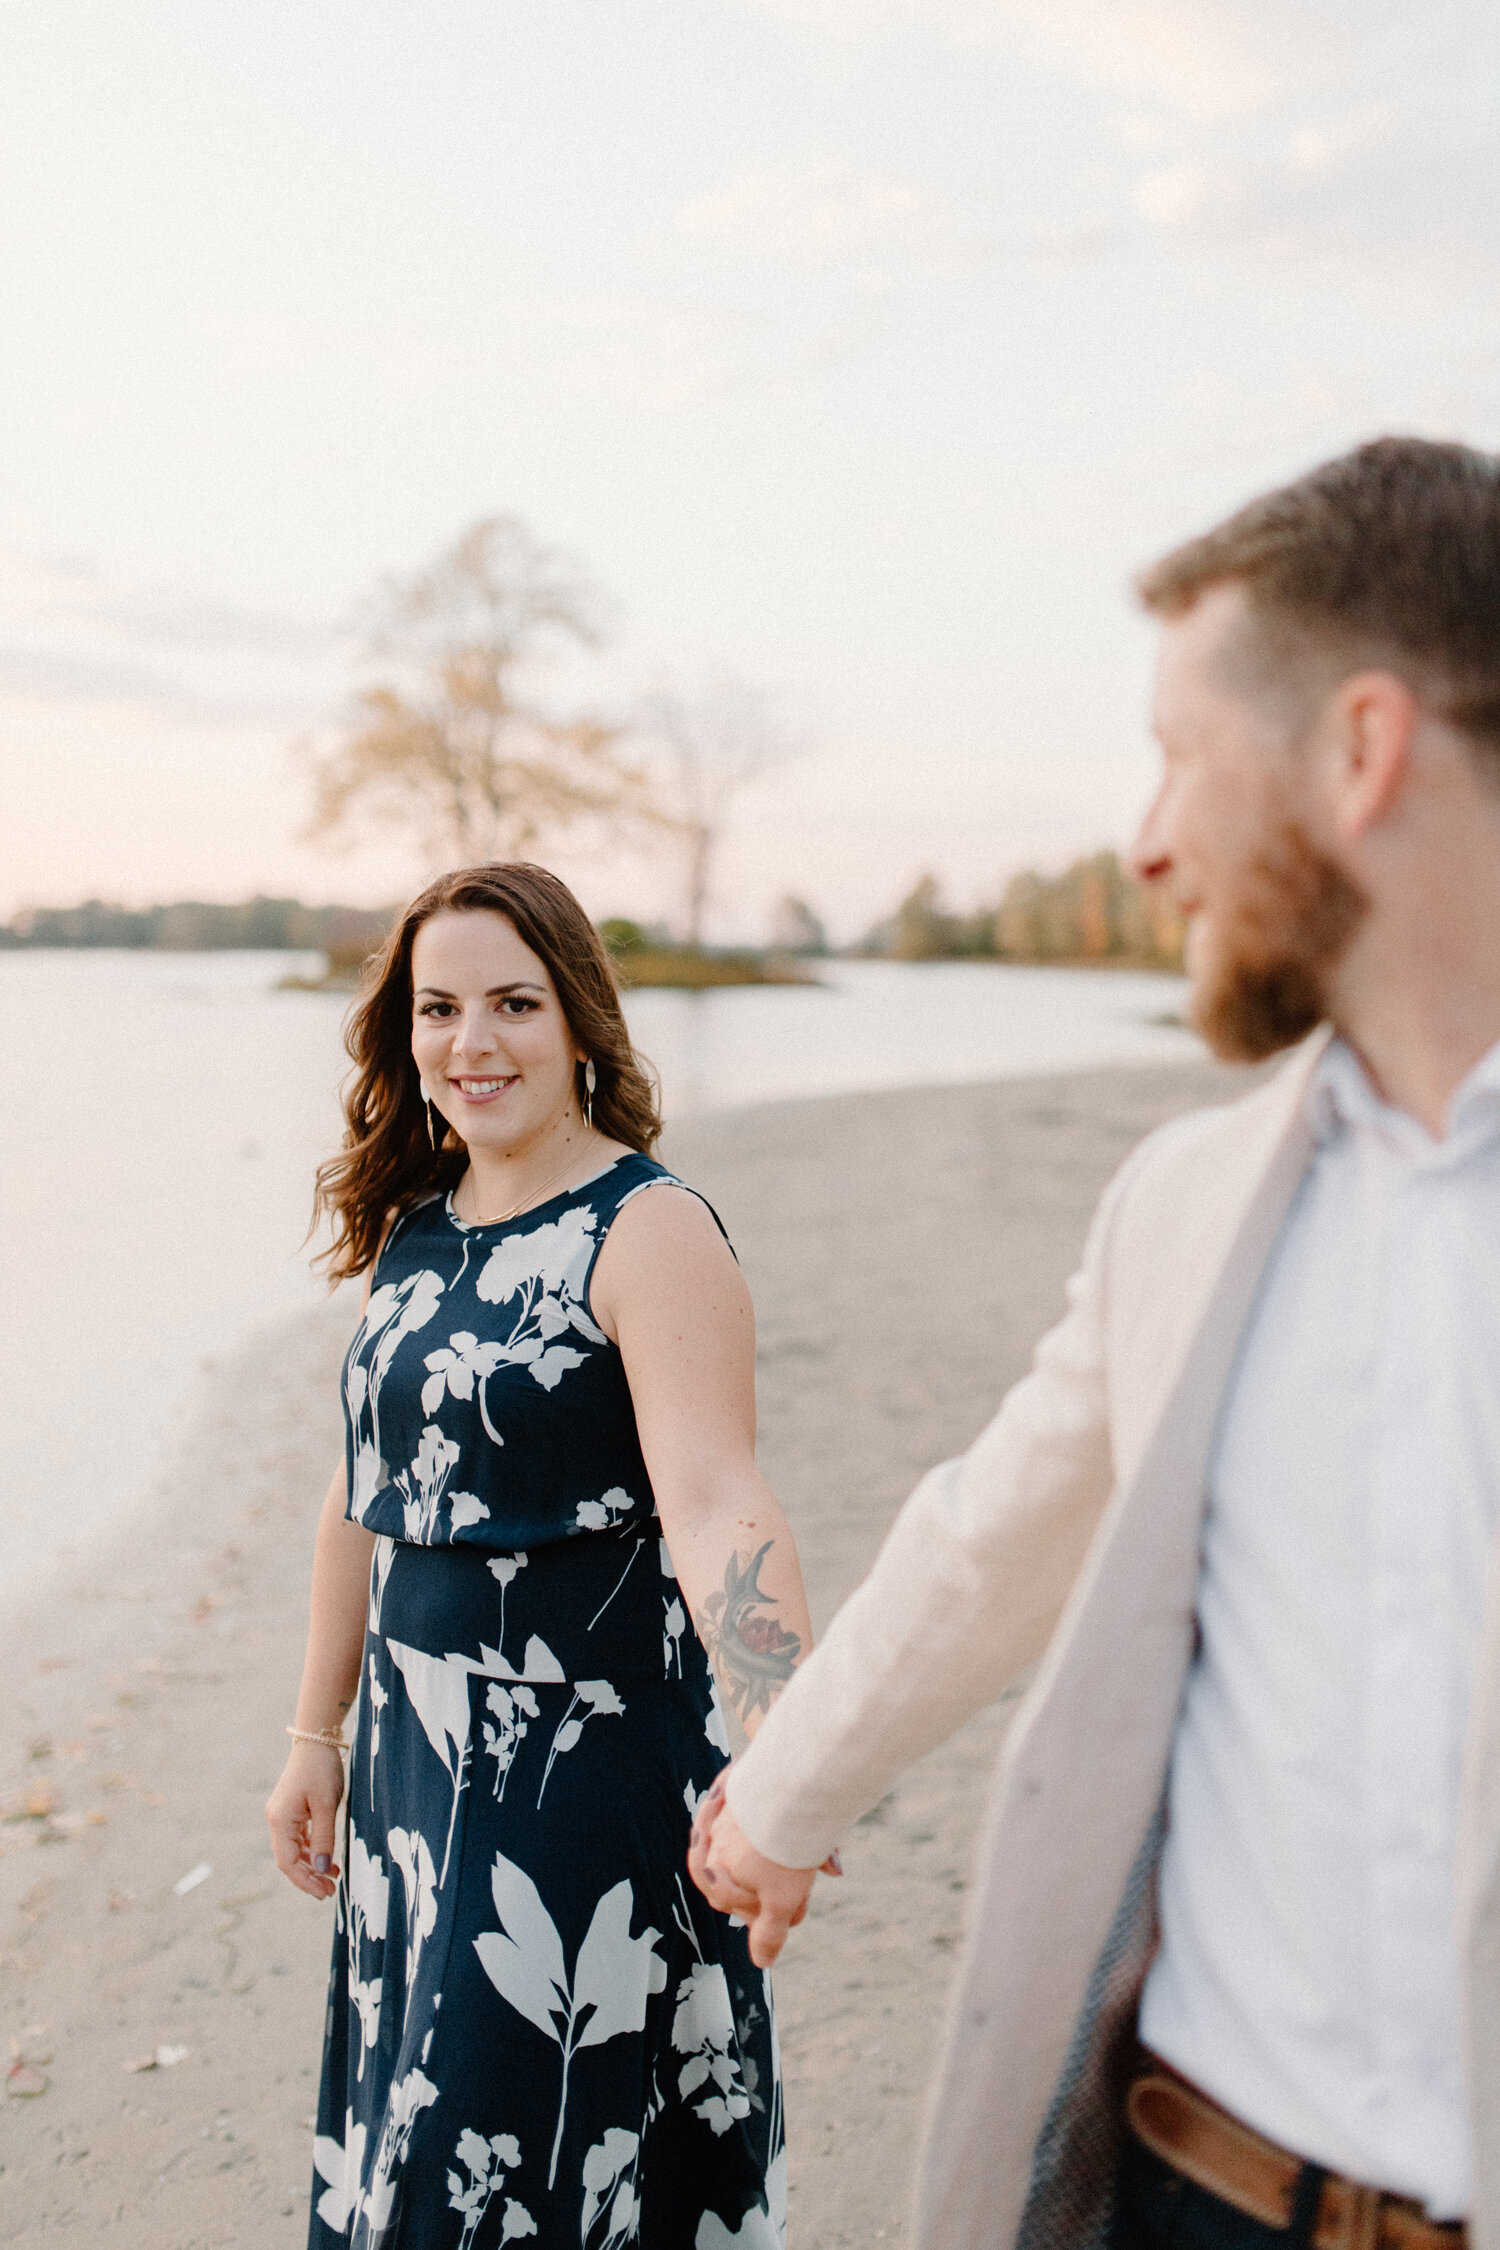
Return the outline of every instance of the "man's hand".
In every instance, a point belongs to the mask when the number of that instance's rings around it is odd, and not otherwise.
[[[762,1970],[773,1966],[790,1930],[804,1920],[818,1869],[788,1869],[762,1855],[743,1833],[726,1802],[722,1774],[697,1809],[689,1852],[689,1870],[700,1891],[721,1912],[741,1915],[748,1925],[750,1958]],[[829,1873],[841,1873],[835,1854],[824,1866]]]

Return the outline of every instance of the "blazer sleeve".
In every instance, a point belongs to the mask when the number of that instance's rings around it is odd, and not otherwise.
[[[1062,1321],[1041,1340],[1031,1368],[966,1454],[931,1470],[906,1501],[870,1573],[838,1613],[826,1637],[798,1670],[728,1777],[728,1799],[746,1836],[766,1856],[789,1868],[817,1866],[856,1818],[881,1798],[904,1768],[935,1746],[1039,1658],[1051,1636],[1109,1497],[1112,1481],[1104,1357],[1104,1273],[1111,1220],[1133,1160],[1108,1190],[1096,1214]]]

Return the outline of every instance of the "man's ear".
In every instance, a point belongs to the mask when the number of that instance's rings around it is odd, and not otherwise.
[[[1352,675],[1336,690],[1320,727],[1319,763],[1323,765],[1333,824],[1339,835],[1351,841],[1364,835],[1390,812],[1410,769],[1412,746],[1420,714],[1418,702],[1407,682],[1394,672],[1373,669]]]

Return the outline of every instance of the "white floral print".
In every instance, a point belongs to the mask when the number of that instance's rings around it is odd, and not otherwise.
[[[450,2206],[463,2214],[463,2229],[457,2250],[470,2250],[490,2203],[504,2186],[508,2174],[517,2171],[521,2163],[519,2144],[513,2135],[493,2135],[486,2139],[467,2127],[459,2136],[454,2158],[470,2176],[465,2182],[454,2169],[447,2174]],[[500,2237],[501,2244],[536,2235],[537,2227],[529,2212],[515,2198],[506,2198]]]
[[[678,1987],[672,2029],[672,2047],[687,2057],[678,2075],[678,2092],[686,2097],[702,2092],[690,2105],[718,2136],[727,2131],[731,2123],[749,2115],[751,2105],[741,2071],[736,2029],[725,1972],[720,1962],[696,1962]]]
[[[638,1535],[633,1542],[629,1557],[615,1584],[590,1621],[589,1631],[595,1628],[622,1588],[646,1542],[644,1536]]]
[[[531,1689],[521,1682],[509,1688],[497,1681],[491,1684],[486,1693],[486,1707],[496,1722],[493,1726],[487,1721],[482,1721],[482,1736],[485,1753],[497,1762],[494,1791],[497,1801],[503,1801],[506,1784],[520,1741],[528,1731],[529,1721],[540,1717],[540,1708]]]
[[[584,1354],[556,1340],[572,1330],[598,1345],[608,1341],[584,1308],[583,1291],[596,1243],[597,1213],[586,1207],[573,1207],[556,1220],[506,1238],[491,1253],[476,1282],[476,1295],[485,1302],[505,1306],[511,1314],[511,1329],[501,1348],[503,1361],[526,1366],[533,1380],[546,1390],[553,1390],[566,1372],[582,1363]]]
[[[442,1761],[452,1786],[452,1800],[440,1880],[445,1880],[460,1794],[464,1786],[470,1747],[470,1714],[469,1673],[478,1668],[458,1655],[439,1658],[390,1639],[385,1646],[403,1677],[408,1695],[431,1746]]]
[[[432,1543],[446,1484],[459,1458],[460,1449],[456,1441],[446,1437],[438,1425],[430,1423],[423,1428],[417,1451],[408,1471],[398,1472],[393,1480],[403,1497],[404,1535],[409,1542]]]
[[[576,1681],[571,1700],[554,1736],[537,1799],[539,1807],[556,1758],[575,1748],[589,1719],[595,1716],[624,1716],[626,1707],[608,1681]],[[584,1707],[581,1718],[574,1715],[581,1703]]]
[[[456,1399],[467,1401],[475,1395],[476,1379],[480,1386],[501,1362],[504,1356],[503,1347],[491,1341],[481,1343],[473,1332],[459,1331],[450,1335],[448,1346],[438,1348],[426,1357],[424,1363],[430,1374],[421,1391],[422,1409],[429,1415],[436,1411],[446,1393]],[[503,1438],[491,1428],[489,1433],[494,1443],[503,1444]]]
[[[423,1328],[434,1317],[445,1286],[437,1273],[424,1269],[373,1289],[350,1351],[346,1384],[346,1405],[354,1441],[354,1471],[349,1512],[362,1523],[376,1494],[388,1480],[381,1454],[379,1418],[381,1389],[401,1340]],[[371,1429],[367,1439],[361,1433],[363,1411],[368,1403]],[[378,1338],[367,1370],[362,1355],[372,1339]]]
[[[349,1997],[362,2029],[356,2079],[363,2079],[366,2051],[376,2045],[383,1979],[378,1975],[366,1978],[362,1975],[365,1947],[384,1948],[389,1908],[389,1880],[379,1856],[370,1852],[357,1834],[350,1833],[346,1882],[350,1968]]]
[[[768,2167],[765,2202],[752,2207],[737,2228],[732,2230],[712,2211],[703,2213],[695,2238],[694,2250],[786,2250],[786,2159],[784,2147]]]
[[[548,2178],[549,2190],[554,2184],[567,2107],[569,2073],[575,2052],[643,2028],[648,1996],[665,1988],[666,1964],[654,1949],[660,1933],[649,1926],[638,1938],[630,1935],[635,1900],[631,1883],[622,1880],[598,1900],[569,1979],[562,1942],[530,1876],[499,1853],[492,1870],[492,1894],[501,1929],[481,1934],[474,1942],[485,1972],[508,2003],[556,2044],[562,2056],[562,2086]]]
[[[341,2143],[326,2134],[314,2138],[314,2162],[316,2175],[327,2184],[316,2205],[318,2217],[334,2232],[346,2234],[358,2208],[368,2127],[355,2121],[351,2110],[345,2118],[345,2140]]]
[[[417,1970],[423,1946],[436,1924],[438,1884],[431,1850],[421,1832],[392,1828],[387,1838],[392,1864],[401,1873],[406,1899],[406,1935],[405,2016],[408,2021],[417,1986]]]
[[[664,1621],[664,1668],[667,1676],[682,1676],[681,1640],[686,1627],[686,1614],[679,1599],[674,1598],[666,1609]]]
[[[595,1531],[612,1529],[636,1507],[631,1497],[622,1487],[616,1486],[607,1491],[597,1500],[586,1500],[578,1503],[575,1513],[575,1522],[580,1530]]]
[[[395,1540],[383,1534],[376,1537],[371,1569],[370,1601],[367,1622],[371,1634],[378,1634],[381,1628],[381,1617],[385,1589],[395,1557]]]
[[[582,2171],[584,2193],[580,2226],[581,2250],[621,2250],[638,2239],[641,2211],[639,2198],[635,2191],[641,2136],[624,2128],[610,2128],[586,2154]]]
[[[404,2078],[394,2081],[387,2103],[384,2127],[368,2191],[359,2199],[360,2213],[366,2220],[370,2234],[378,2238],[390,2221],[397,2176],[405,2160],[417,2114],[437,2100],[438,2089],[419,2068],[413,2068]]]
[[[497,1581],[501,1589],[499,1620],[500,1628],[498,1639],[499,1646],[503,1649],[505,1608],[505,1592],[520,1571],[528,1566],[528,1556],[526,1552],[518,1550],[507,1554],[492,1555],[487,1562],[487,1568]]]
[[[684,2100],[699,2095],[690,2105],[717,2136],[751,2113],[752,2102],[742,2068],[737,2027],[723,1965],[705,1960],[693,1926],[682,1881],[678,1876],[674,1922],[696,1956],[675,1994],[672,2034],[672,2049],[686,2058],[678,2074],[678,2093]]]

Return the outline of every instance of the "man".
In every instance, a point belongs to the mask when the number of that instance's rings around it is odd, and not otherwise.
[[[1101,1203],[1064,1318],[972,1450],[918,1485],[872,1570],[700,1819],[694,1871],[721,1905],[749,1916],[756,1958],[773,1959],[841,1832],[907,1765],[1040,1658],[1003,1759],[918,2195],[920,2250],[1057,2250],[1112,2241],[1126,2250],[1440,2250],[1463,2240],[1500,2250],[1500,1594],[1490,1562],[1500,1501],[1500,461],[1458,447],[1397,438],[1371,444],[1252,504],[1145,573],[1140,592],[1163,626],[1155,714],[1166,774],[1136,844],[1136,866],[1182,905],[1197,1021],[1219,1054],[1250,1059],[1294,1048],[1280,1072],[1233,1106],[1177,1120],[1137,1149]]]

